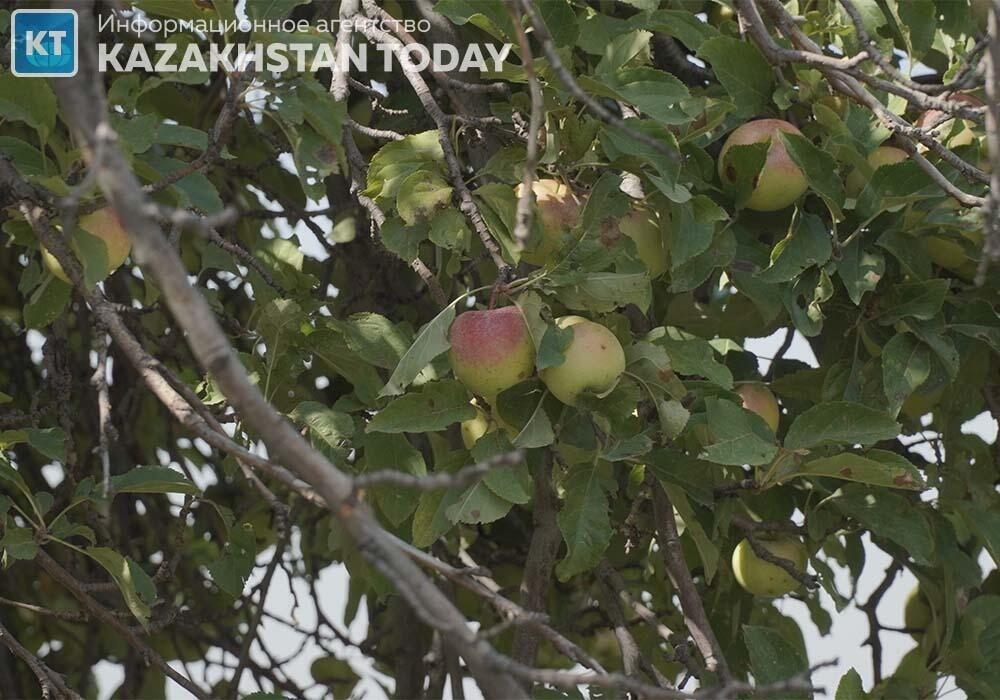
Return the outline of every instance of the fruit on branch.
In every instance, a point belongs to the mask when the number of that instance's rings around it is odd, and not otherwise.
[[[942,615],[935,615],[934,610],[935,604],[939,610],[943,609],[943,601],[939,595],[928,595],[928,591],[919,586],[915,586],[907,598],[904,608],[904,626],[915,641],[922,646],[933,647],[937,645],[944,633],[945,622]]]
[[[732,565],[737,582],[747,591],[754,595],[769,597],[779,597],[796,590],[801,583],[780,567],[762,559],[754,552],[749,540],[743,539],[734,550],[732,557]],[[796,538],[788,536],[778,536],[768,539],[758,535],[755,540],[770,554],[790,561],[797,572],[804,573],[808,556],[805,546]]]
[[[490,419],[486,412],[473,402],[472,404],[476,412],[476,414],[474,418],[461,422],[460,427],[462,441],[467,450],[471,450],[477,441],[486,434],[495,431],[497,426]]]
[[[541,238],[535,247],[522,253],[522,259],[530,264],[544,266],[561,247],[563,234],[573,228],[578,222],[581,210],[581,202],[565,184],[555,179],[544,178],[533,181],[532,188],[536,201],[536,212],[541,228]],[[523,191],[523,184],[519,184],[515,189],[518,199]]]
[[[735,19],[735,12],[731,6],[723,4],[717,0],[707,2],[706,10],[708,21],[712,26],[719,27],[725,21]]]
[[[891,165],[905,160],[908,156],[906,152],[898,148],[887,146],[880,146],[867,156],[867,161],[871,168],[873,173],[884,165]],[[870,178],[862,170],[854,169],[848,176],[845,183],[845,192],[849,197],[857,198],[868,184]]]
[[[574,334],[564,353],[564,363],[540,371],[540,377],[552,394],[565,404],[574,405],[581,393],[585,391],[601,394],[612,389],[625,369],[625,357],[623,349],[616,336],[607,327],[578,316],[568,316],[555,320],[558,328],[570,328]]]
[[[780,418],[780,410],[775,396],[767,386],[761,383],[748,382],[739,384],[734,390],[742,399],[742,403],[744,408],[757,414],[766,422],[773,432],[777,432]]]
[[[534,369],[535,349],[521,312],[515,305],[492,310],[470,311],[460,314],[452,324],[449,334],[451,346],[449,357],[455,377],[473,393],[482,396],[492,403],[498,393],[529,377]]]
[[[658,220],[652,213],[641,209],[633,209],[617,223],[618,230],[634,241],[640,259],[646,266],[652,279],[661,275],[667,270],[667,255],[662,231]]]
[[[822,104],[834,112],[843,119],[847,116],[849,105],[848,99],[842,95],[838,94],[829,94],[819,98],[818,102]]]
[[[501,428],[511,437],[516,436],[516,431],[497,416],[488,414],[473,400],[472,405],[477,414],[474,418],[461,422],[460,429],[463,445],[470,451],[480,438]]]
[[[107,269],[109,274],[118,268],[127,258],[131,249],[131,242],[126,232],[123,228],[115,212],[107,207],[78,218],[78,227],[87,233],[101,240],[105,245],[107,260]],[[43,246],[41,252],[44,265],[54,276],[66,283],[70,283],[70,279],[54,255]]]
[[[976,125],[968,120],[961,119],[961,130],[949,138],[947,138],[955,129],[954,118],[949,118],[934,127],[943,142],[950,148],[956,148],[970,145],[977,142],[978,138],[975,131]],[[915,126],[926,129],[935,124],[946,115],[942,110],[931,109],[922,113],[915,122]],[[986,104],[977,97],[964,93],[956,93],[948,96],[948,100],[965,104],[971,107],[981,107]]]
[[[958,241],[952,238],[932,235],[921,239],[926,252],[932,261],[937,265],[953,272],[963,279],[970,281],[975,277],[977,266],[976,260],[970,257],[965,247]],[[982,248],[984,237],[981,229],[963,231],[961,235],[977,250]]]
[[[940,387],[928,392],[916,392],[909,395],[904,401],[900,409],[902,414],[911,420],[918,422],[925,415],[932,412],[942,399],[944,395],[944,387]]]
[[[760,119],[740,126],[730,134],[719,155],[718,166],[720,178],[731,185],[736,183],[737,175],[735,168],[726,165],[725,158],[730,147],[760,143],[770,143],[765,162],[755,181],[753,191],[745,207],[758,211],[775,211],[786,208],[804,193],[808,185],[806,177],[789,155],[780,136],[779,131],[801,135],[800,131],[789,122],[775,119]]]

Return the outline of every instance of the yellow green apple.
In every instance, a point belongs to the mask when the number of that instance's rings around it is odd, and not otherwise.
[[[475,401],[470,402],[476,413],[474,417],[460,423],[460,428],[463,444],[470,451],[478,440],[485,435],[493,432],[500,428],[510,437],[516,436],[517,432],[515,428],[504,421],[494,412],[488,415]]]
[[[579,219],[581,208],[581,201],[563,182],[549,178],[534,180],[532,187],[536,202],[536,211],[541,227],[541,239],[533,248],[522,253],[522,259],[530,264],[544,266],[560,248],[563,235],[575,226]],[[518,199],[523,191],[523,184],[519,184],[515,189]]]
[[[937,265],[953,272],[965,280],[970,281],[974,278],[977,267],[976,261],[968,256],[966,249],[962,244],[952,238],[931,235],[921,239],[926,252],[932,261]],[[984,237],[981,229],[963,231],[961,235],[978,249],[982,247]]]
[[[754,595],[768,597],[780,597],[797,589],[800,583],[782,568],[758,557],[748,540],[744,539],[736,547],[732,556],[732,565],[737,582],[747,591]],[[804,572],[808,556],[805,546],[796,538],[785,536],[779,536],[769,540],[757,535],[757,541],[772,555],[791,561],[796,571]]]
[[[737,176],[735,169],[725,166],[725,156],[732,146],[769,143],[766,160],[754,184],[754,188],[746,206],[754,211],[776,211],[788,207],[806,191],[808,184],[805,176],[789,155],[780,136],[780,132],[802,135],[798,128],[786,121],[775,119],[762,119],[749,122],[737,128],[730,134],[719,155],[718,166],[720,179],[730,184],[735,184]]]
[[[534,370],[535,348],[520,310],[515,305],[497,309],[478,311],[468,311],[459,315],[453,323],[449,332],[450,350],[449,357],[455,377],[471,391],[493,403],[497,394],[529,377]]]
[[[653,213],[640,209],[633,209],[617,223],[621,232],[633,240],[636,246],[639,258],[646,266],[653,279],[661,275],[667,270],[667,253],[665,248],[663,234],[658,220]]]
[[[912,393],[905,399],[901,407],[901,413],[908,418],[914,421],[918,421],[925,415],[932,412],[944,396],[944,387],[937,388],[939,389],[924,393]]]
[[[117,269],[127,258],[131,250],[131,241],[116,214],[111,208],[107,207],[78,218],[78,227],[87,233],[99,239],[105,244],[109,273]],[[56,258],[46,248],[42,247],[41,252],[44,265],[57,278],[70,284],[70,279]]]
[[[905,151],[891,146],[880,146],[867,156],[867,161],[873,172],[884,165],[894,164],[904,160],[909,156]],[[859,169],[854,169],[848,176],[845,183],[845,192],[849,197],[856,198],[864,189],[870,179],[867,174]]]
[[[956,148],[973,144],[979,139],[976,133],[976,124],[962,118],[960,130],[944,142],[950,148]],[[929,128],[940,120],[946,114],[940,110],[932,109],[922,113],[915,122],[915,126],[922,128]],[[958,92],[948,96],[947,100],[965,104],[971,107],[982,107],[985,103],[979,98],[969,94]],[[935,129],[942,138],[948,137],[954,129],[954,119],[950,118],[937,125]]]
[[[578,316],[566,316],[556,320],[557,327],[572,329],[573,336],[564,352],[563,364],[546,368],[540,372],[540,377],[552,394],[565,404],[574,405],[580,394],[585,391],[602,393],[612,389],[625,369],[625,357],[623,349],[616,336],[605,326]]]

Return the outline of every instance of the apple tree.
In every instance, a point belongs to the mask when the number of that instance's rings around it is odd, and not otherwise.
[[[979,0],[126,0],[53,3],[79,12],[79,70],[73,78],[17,78],[10,69],[12,11],[42,3],[6,2],[0,20],[0,222],[2,229],[0,404],[0,697],[94,697],[115,668],[116,697],[344,697],[379,691],[394,697],[581,698],[809,697],[823,690],[840,698],[934,697],[946,686],[980,699],[1000,695],[1000,503],[996,422],[1000,414],[1000,181],[1000,6]],[[140,64],[99,72],[97,45],[172,46],[167,66],[213,45],[296,42],[341,55],[378,45],[392,60],[279,72],[248,64],[217,73]],[[805,644],[853,606],[869,625],[837,644],[871,649],[865,667],[819,656]],[[510,45],[500,69],[418,65],[415,45],[476,49]],[[128,32],[108,20],[263,21],[266,30]],[[887,594],[905,572],[920,583],[908,597]],[[815,671],[833,666],[839,686],[820,688]]]

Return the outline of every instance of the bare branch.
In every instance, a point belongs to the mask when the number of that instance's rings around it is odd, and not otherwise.
[[[354,478],[355,491],[361,491],[379,486],[393,486],[424,491],[437,490],[448,488],[463,488],[475,482],[492,470],[504,467],[515,466],[523,461],[523,454],[520,450],[498,455],[478,463],[464,467],[455,472],[437,472],[421,476],[417,476],[394,470],[381,470],[362,474]]]
[[[720,645],[712,629],[703,605],[686,563],[673,514],[673,506],[663,487],[651,476],[646,479],[652,494],[654,513],[661,553],[667,569],[681,602],[685,623],[709,670],[717,673],[725,686],[729,685],[732,678]]]

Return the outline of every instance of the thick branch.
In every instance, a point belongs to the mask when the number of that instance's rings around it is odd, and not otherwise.
[[[704,658],[708,670],[718,674],[724,685],[728,685],[732,678],[720,645],[711,627],[700,596],[696,588],[687,565],[674,518],[672,503],[662,486],[652,477],[647,482],[651,490],[654,509],[654,516],[661,552],[668,572],[680,599],[686,625],[696,645]]]

